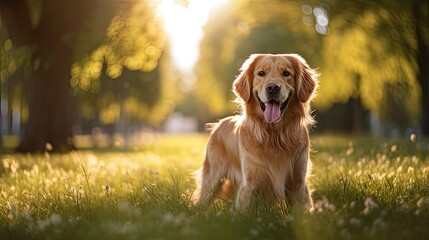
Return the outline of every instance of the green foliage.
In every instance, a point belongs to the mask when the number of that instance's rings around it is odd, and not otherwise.
[[[201,103],[205,118],[229,114],[237,108],[231,101],[235,98],[230,90],[235,76],[238,75],[238,70],[246,58],[253,53],[277,53],[294,52],[302,54],[310,62],[318,58],[311,53],[319,46],[317,42],[320,38],[315,31],[304,24],[300,25],[302,17],[299,3],[295,2],[274,0],[268,1],[257,1],[237,0],[214,11],[206,24],[204,37],[201,44],[201,55],[196,67],[197,82],[195,87],[197,99]]]
[[[125,2],[121,1],[80,1],[73,5],[73,9],[67,9],[67,11],[81,11],[80,8],[85,8],[85,15],[78,20],[83,22],[80,27],[68,29],[62,29],[73,53],[73,63],[70,67],[71,79],[58,79],[58,81],[69,81],[72,94],[79,97],[79,115],[83,120],[94,119],[102,124],[115,124],[125,118],[128,125],[138,121],[154,126],[159,125],[173,108],[173,102],[177,96],[175,89],[176,79],[171,72],[171,64],[168,49],[166,49],[166,36],[160,19],[156,14],[156,3],[152,1]],[[29,86],[31,74],[34,70],[43,66],[39,57],[34,58],[33,54],[38,47],[37,43],[18,45],[6,30],[13,27],[7,24],[0,24],[0,39],[1,47],[0,78],[2,86],[2,97],[8,97],[10,103],[19,101],[18,109],[22,107],[26,110],[22,116],[26,118],[27,106],[25,96],[11,94],[14,88],[18,88],[22,92],[26,91],[25,87]],[[35,0],[24,2],[21,7],[25,6],[29,9],[20,9],[24,12],[28,10],[32,26],[39,26],[42,18],[55,8],[54,2]],[[61,50],[53,52],[57,57],[62,56]],[[8,11],[8,5],[1,5]],[[45,32],[54,30],[48,27]],[[28,120],[23,117],[22,122]],[[63,8],[56,11],[64,11]]]
[[[103,65],[106,64],[105,74],[112,79],[118,78],[122,73],[124,67],[132,71],[152,72],[157,66],[165,44],[165,39],[164,32],[160,31],[161,27],[160,21],[155,18],[154,7],[149,5],[148,1],[142,1],[138,4],[116,14],[110,22],[106,30],[106,37],[105,41],[88,55],[88,57],[72,66],[72,75],[71,84],[73,88],[78,86],[84,90],[91,88],[91,81],[97,81],[102,73]]]
[[[246,214],[236,213],[231,202],[225,202],[208,209],[195,207],[189,203],[194,186],[192,173],[200,166],[207,137],[203,135],[179,136],[153,136],[153,141],[132,152],[77,152],[65,155],[1,155],[0,178],[0,235],[7,239],[134,239],[160,238],[175,239],[240,239],[247,238],[280,239],[285,238],[304,239],[426,239],[429,235],[426,224],[429,220],[429,142],[420,140],[388,140],[363,138],[355,139],[332,136],[313,137],[313,174],[310,180],[314,189],[315,210],[310,214],[297,209],[290,209],[286,212],[273,208],[258,207]]]
[[[155,6],[148,1],[141,1],[118,12],[111,20],[107,27],[104,42],[82,60],[76,62],[71,68],[71,85],[80,95],[83,115],[85,119],[91,119],[97,116],[102,124],[114,124],[120,121],[121,116],[125,116],[132,121],[144,121],[151,125],[158,125],[171,110],[176,95],[175,88],[170,88],[169,92],[165,91],[167,87],[175,84],[175,79],[170,76],[170,60],[165,49],[166,41],[165,33],[162,29],[161,22],[155,15]]]
[[[234,110],[234,105],[224,103],[234,99],[230,91],[231,84],[243,60],[251,53],[297,53],[302,55],[313,68],[317,68],[321,72],[319,93],[314,104],[316,108],[322,111],[331,108],[334,103],[345,103],[352,99],[358,99],[366,110],[376,114],[383,123],[395,122],[399,127],[414,125],[421,114],[421,91],[425,91],[419,83],[417,73],[425,71],[417,68],[417,35],[415,11],[414,7],[418,1],[377,1],[373,2],[351,1],[283,1],[277,0],[261,1],[235,0],[221,10],[214,12],[206,25],[204,38],[201,44],[201,56],[196,69],[198,79],[196,87],[198,99],[209,109],[209,114],[218,116]],[[428,22],[420,22],[423,45],[428,46]],[[323,20],[326,26],[322,32],[318,27],[320,15],[317,11],[324,12]],[[422,18],[427,15],[427,11],[421,10]],[[390,111],[393,105],[399,111],[395,112]],[[392,91],[391,86],[395,86],[398,90]]]
[[[410,58],[410,52],[415,44],[415,39],[411,29],[406,29],[404,25],[410,25],[411,18],[406,11],[394,8],[390,9],[390,4],[389,9],[379,8],[370,8],[355,15],[354,19],[349,21],[347,13],[343,15],[333,16],[330,23],[331,33],[324,38],[323,64],[320,69],[322,74],[319,95],[315,103],[321,109],[329,108],[333,102],[346,102],[351,98],[360,98],[365,108],[379,115],[383,122],[396,121],[395,116],[385,107],[393,99],[401,99],[401,104],[397,106],[408,118],[406,122],[410,123],[417,119],[419,111],[420,89],[416,77],[415,61]],[[401,91],[393,92],[386,91],[386,86],[394,85]],[[397,36],[392,40],[392,35]],[[397,31],[402,31],[399,35]],[[348,14],[357,14],[349,12]]]

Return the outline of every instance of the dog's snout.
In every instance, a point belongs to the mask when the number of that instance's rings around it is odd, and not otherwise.
[[[271,83],[269,84],[267,84],[265,88],[267,94],[272,95],[274,95],[279,93],[281,89],[281,86],[277,84]]]

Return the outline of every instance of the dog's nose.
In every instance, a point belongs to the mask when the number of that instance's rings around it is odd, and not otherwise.
[[[281,86],[277,84],[271,83],[269,84],[267,84],[265,88],[267,94],[272,95],[278,94],[280,92]]]

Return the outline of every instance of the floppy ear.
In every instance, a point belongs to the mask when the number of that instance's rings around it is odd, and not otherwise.
[[[253,76],[254,67],[257,59],[259,55],[257,54],[253,54],[245,61],[240,69],[240,73],[236,78],[233,83],[233,91],[237,97],[241,98],[244,102],[248,102],[250,99],[252,94]]]
[[[287,56],[293,60],[295,65],[296,75],[296,94],[299,101],[304,103],[312,99],[315,94],[316,88],[317,90],[318,83],[317,79],[319,75],[315,70],[310,68],[304,59],[300,56],[296,54],[291,54]]]

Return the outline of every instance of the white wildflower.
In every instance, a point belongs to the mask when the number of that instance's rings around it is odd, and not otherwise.
[[[429,197],[424,197],[420,198],[417,202],[417,204],[416,204],[418,208],[422,208],[426,206],[429,206]]]
[[[256,229],[252,229],[251,228],[250,233],[252,236],[257,236],[259,233],[260,232]]]
[[[402,172],[403,167],[401,166],[398,167],[396,172],[398,173]]]
[[[174,216],[173,214],[168,212],[169,213],[164,214],[162,218],[162,222],[166,224],[171,224],[174,220]]]
[[[358,227],[360,226],[361,222],[361,220],[357,218],[351,218],[350,220],[350,224],[355,226]]]
[[[342,218],[340,218],[337,222],[337,226],[339,226],[340,227],[345,225],[345,220]]]
[[[364,207],[365,207],[363,211],[364,216],[365,215],[368,215],[372,210],[378,207],[378,204],[375,202],[370,198],[366,198],[364,203]]]
[[[48,227],[51,226],[56,226],[60,224],[61,224],[62,220],[61,216],[57,214],[52,214],[49,218],[43,221],[40,221],[38,224],[39,229],[43,231]]]
[[[11,218],[16,217],[18,212],[17,213],[16,205],[12,202],[8,201],[7,204],[8,204],[9,212],[9,217]]]
[[[417,156],[412,156],[412,161],[416,166],[419,162],[419,158],[415,157]]]
[[[372,235],[374,235],[376,232],[383,231],[387,228],[387,224],[384,222],[382,218],[378,218],[373,222],[372,227],[370,233]]]
[[[416,139],[416,134],[414,133],[413,132],[410,136],[410,141],[414,142]]]

